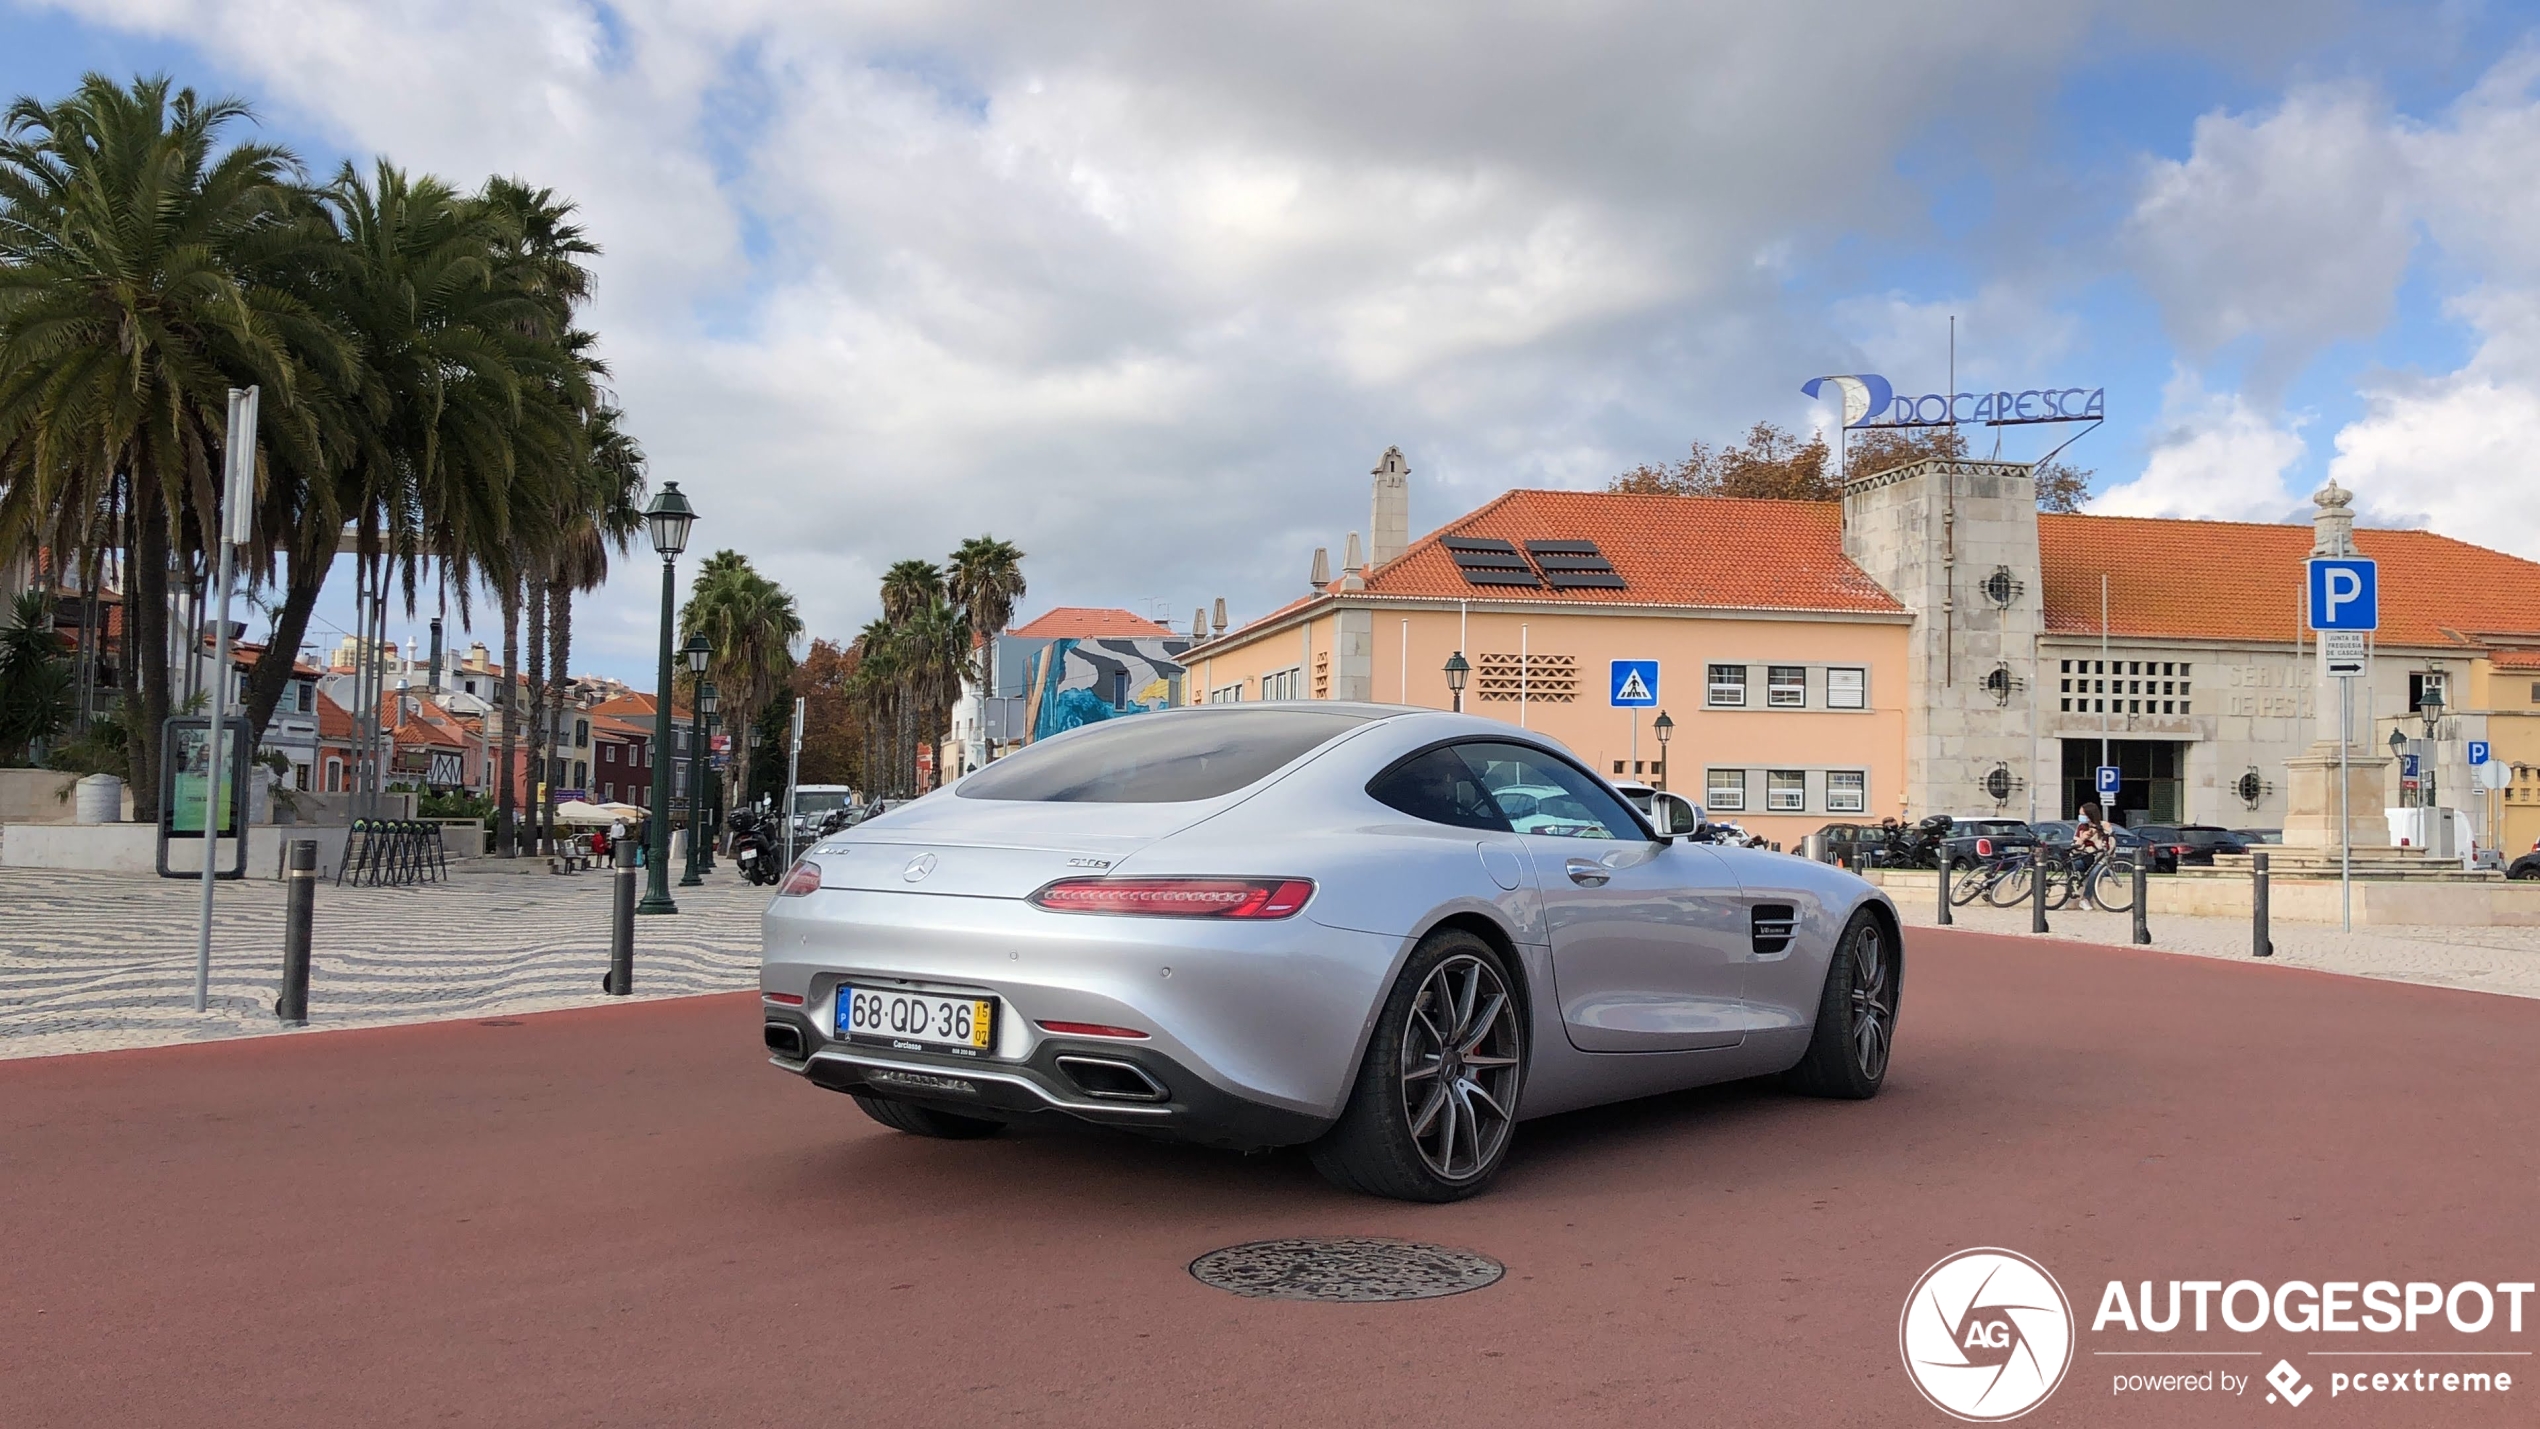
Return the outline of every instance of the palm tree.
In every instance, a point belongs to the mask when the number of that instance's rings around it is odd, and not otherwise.
[[[887,569],[881,583],[881,605],[884,619],[897,625],[929,601],[946,595],[942,569],[930,562],[911,559],[897,562]]]
[[[978,651],[974,678],[982,700],[994,693],[995,641],[1012,619],[1016,604],[1027,591],[1021,565],[1025,553],[1011,543],[985,535],[964,541],[948,559],[948,594],[965,609],[973,647]]]
[[[703,634],[714,650],[706,676],[716,683],[728,728],[749,730],[793,670],[792,644],[804,632],[794,596],[760,574],[738,553],[724,549],[703,563],[680,621],[685,634]],[[738,761],[742,772],[737,799],[748,796],[747,761]]]
[[[139,686],[139,708],[124,715],[137,814],[156,818],[158,732],[170,709],[169,571],[190,566],[213,517],[229,386],[256,381],[286,414],[303,383],[304,310],[278,290],[241,284],[233,265],[250,243],[294,232],[296,162],[282,148],[246,142],[219,148],[225,129],[250,115],[237,101],[205,100],[159,76],[121,86],[93,72],[62,102],[15,101],[0,120],[0,454],[0,561],[67,534],[82,554],[103,543],[119,547],[126,576],[124,662]]]

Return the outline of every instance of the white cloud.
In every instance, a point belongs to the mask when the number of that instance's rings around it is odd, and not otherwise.
[[[2330,475],[2354,491],[2368,517],[2391,523],[2419,524],[2480,545],[2540,558],[2540,513],[2528,498],[2540,488],[2540,295],[2524,291],[2476,293],[2453,306],[2487,335],[2478,352],[2461,370],[2433,378],[2389,377],[2367,390],[2368,414],[2337,432]]]
[[[2210,114],[2197,121],[2189,157],[2152,163],[2124,235],[2139,274],[2157,300],[2174,337],[2197,360],[2237,341],[2254,338],[2261,348],[2260,381],[2272,387],[2328,342],[2372,336],[2387,324],[2416,239],[2413,215],[2420,177],[2409,156],[2408,133],[2368,90],[2300,89],[2262,117]]]
[[[2181,368],[2165,388],[2162,421],[2141,476],[2103,491],[2087,508],[2096,514],[2266,521],[2280,519],[2294,501],[2283,476],[2305,452],[2296,429],[2275,422],[2236,393],[2207,393],[2197,373]]]
[[[1792,402],[1791,385],[1845,343],[1844,327],[1793,311],[1784,286],[1832,234],[1887,234],[1920,210],[1896,152],[1942,123],[2009,126],[2101,16],[2193,31],[2210,6],[1978,0],[1904,6],[1589,3],[1529,8],[1427,3],[1203,7],[773,0],[445,0],[83,0],[82,19],[185,40],[243,79],[262,104],[342,143],[457,178],[514,172],[577,197],[607,250],[595,314],[633,430],[704,511],[698,544],[742,548],[800,592],[813,630],[843,636],[869,616],[876,571],[989,528],[1030,551],[1031,601],[1198,604],[1221,593],[1253,613],[1296,593],[1311,549],[1366,521],[1366,469],[1389,442],[1412,454],[1416,522],[1439,521],[1515,482],[1590,482],[1659,451],[1629,449],[1639,432],[1728,432]],[[1999,353],[2051,354],[2064,336],[2033,296],[1986,289],[1969,309]],[[649,661],[650,598],[640,577],[605,591],[582,627],[623,665]]]

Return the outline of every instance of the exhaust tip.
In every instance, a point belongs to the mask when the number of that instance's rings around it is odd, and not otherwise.
[[[1100,1100],[1160,1102],[1168,1098],[1168,1092],[1156,1079],[1136,1064],[1114,1059],[1062,1054],[1055,1059],[1057,1067],[1089,1097]]]
[[[800,1029],[789,1023],[770,1021],[764,1024],[764,1038],[767,1049],[774,1054],[793,1060],[801,1060],[805,1054],[803,1038]]]

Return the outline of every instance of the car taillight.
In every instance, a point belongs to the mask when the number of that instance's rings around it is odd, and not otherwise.
[[[822,871],[820,865],[807,859],[797,861],[778,888],[776,896],[785,897],[804,896],[822,887]]]
[[[1993,855],[1994,849],[1993,841],[1988,838],[1979,838],[1975,841],[1975,850],[1978,857],[1989,857]]]
[[[1295,879],[1188,878],[1090,878],[1056,881],[1032,895],[1030,902],[1048,911],[1120,915],[1247,919],[1283,919],[1300,911],[1315,890],[1311,881]]]

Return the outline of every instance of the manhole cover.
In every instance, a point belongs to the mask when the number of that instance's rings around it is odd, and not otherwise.
[[[1505,1272],[1501,1263],[1471,1252],[1433,1245],[1373,1237],[1283,1238],[1243,1244],[1209,1252],[1190,1264],[1190,1273],[1202,1282],[1241,1296],[1333,1302],[1382,1302],[1448,1296],[1482,1288],[1499,1280]]]

